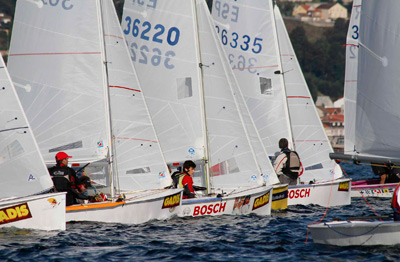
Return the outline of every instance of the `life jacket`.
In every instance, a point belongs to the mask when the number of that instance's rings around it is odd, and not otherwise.
[[[297,179],[299,175],[300,167],[301,169],[301,164],[300,159],[296,151],[284,151],[282,152],[286,154],[287,160],[284,168],[282,168],[282,173],[292,179]]]
[[[399,183],[395,189],[393,194],[391,206],[394,212],[396,213],[400,213],[400,206],[397,200],[398,198],[398,196],[400,184]]]
[[[72,190],[75,190],[75,172],[73,169],[66,166],[55,166],[48,169],[50,175],[53,181],[56,193],[57,192],[67,192],[66,199],[66,205],[68,206],[74,204],[74,198]]]
[[[178,181],[177,184],[177,188],[183,188],[183,198],[185,199],[189,198],[193,198],[195,197],[194,193],[191,192],[187,184],[183,185],[183,180],[186,175],[189,176],[187,173],[178,173],[176,174],[174,173],[175,176]]]
[[[179,182],[181,180],[179,180],[182,175],[183,178],[184,174],[178,171],[174,172],[171,176],[171,177],[173,181],[173,186],[174,188],[178,188]]]

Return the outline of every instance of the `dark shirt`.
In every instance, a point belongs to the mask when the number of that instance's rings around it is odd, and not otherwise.
[[[77,179],[75,171],[71,168],[66,166],[56,166],[49,168],[49,172],[54,184],[54,186],[57,192],[67,192],[66,199],[66,207],[77,203],[76,199],[89,199],[89,197],[82,194],[78,191],[76,187],[76,183]]]

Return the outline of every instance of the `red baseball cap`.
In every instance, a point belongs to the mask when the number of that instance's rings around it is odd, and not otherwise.
[[[58,160],[62,160],[68,158],[72,158],[72,156],[70,156],[64,152],[58,152],[55,157],[57,161]]]

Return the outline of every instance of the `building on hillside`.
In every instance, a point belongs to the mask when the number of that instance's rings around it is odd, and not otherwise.
[[[298,5],[293,8],[292,16],[302,21],[331,22],[339,18],[348,19],[347,9],[338,3],[326,3],[322,4],[318,3],[309,3],[311,4]]]
[[[343,152],[344,148],[344,117],[342,107],[343,109],[343,98],[338,100],[333,103],[329,97],[325,96],[319,96],[316,103],[317,107],[317,111],[319,115],[327,136],[335,152]],[[337,107],[333,105],[339,105]],[[325,106],[328,104],[330,106]]]
[[[331,20],[335,20],[339,18],[346,19],[347,21],[348,17],[348,12],[346,8],[339,3],[333,4],[335,3],[323,3],[325,4],[320,4],[317,8],[321,13],[321,20],[327,21]]]
[[[331,108],[333,107],[333,103],[330,97],[328,96],[318,96],[316,102],[315,101],[316,106],[322,107],[325,108]]]

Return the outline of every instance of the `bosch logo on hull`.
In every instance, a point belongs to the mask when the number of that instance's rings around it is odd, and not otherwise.
[[[206,215],[207,213],[207,215],[220,213],[225,211],[226,203],[226,202],[222,203],[212,204],[207,205],[197,206],[194,207],[193,216]]]
[[[303,189],[289,190],[289,197],[290,199],[297,198],[295,199],[300,198],[305,198],[310,197],[310,193],[311,189],[310,188],[308,189]]]

